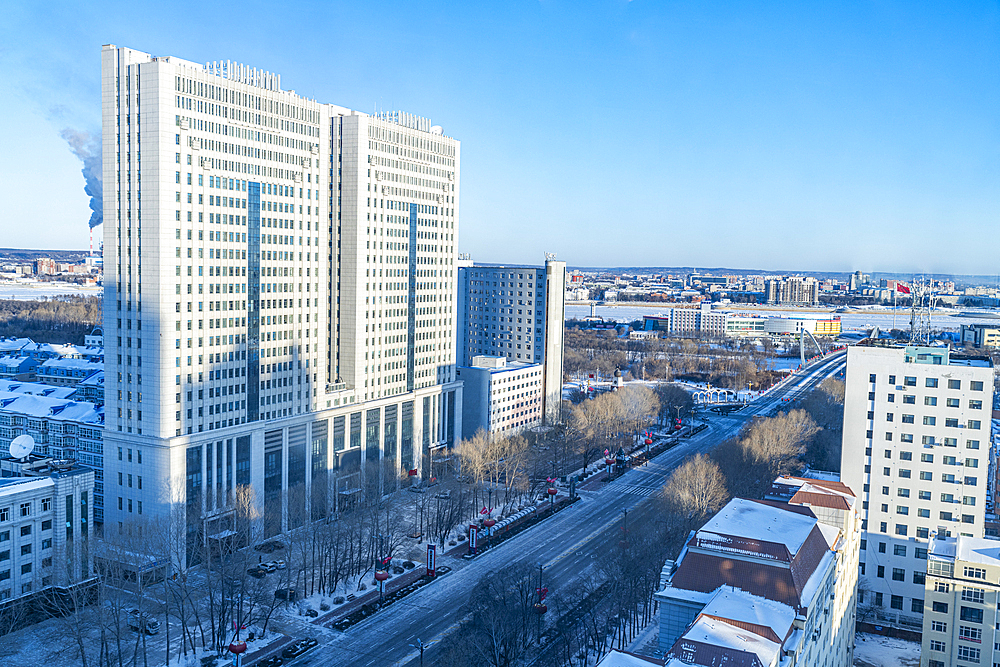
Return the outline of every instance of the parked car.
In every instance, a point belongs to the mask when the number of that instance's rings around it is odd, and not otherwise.
[[[260,567],[252,567],[247,570],[247,574],[255,578],[260,579],[264,578],[268,574],[267,570]]]
[[[287,565],[286,560],[281,559],[270,562],[276,569],[281,570],[286,569]]]
[[[257,663],[256,662],[256,667],[280,667],[285,663],[281,656],[275,655]]]
[[[274,597],[278,599],[290,602],[295,602],[297,599],[297,590],[290,588],[277,588],[274,593]]]
[[[135,631],[142,631],[149,635],[154,635],[158,633],[160,628],[160,624],[158,620],[143,612],[138,609],[133,609],[128,612],[128,626]]]
[[[269,540],[269,541],[259,544],[254,547],[254,550],[265,553],[272,553],[275,551],[280,550],[285,548],[285,544],[278,540]]]
[[[309,638],[307,639],[300,640],[286,647],[282,652],[282,657],[287,660],[301,655],[318,644],[316,639]]]

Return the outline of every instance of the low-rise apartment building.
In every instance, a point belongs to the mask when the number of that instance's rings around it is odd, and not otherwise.
[[[1000,600],[1000,541],[960,536],[956,538],[939,535],[930,541],[927,562],[921,656],[921,667],[958,667],[970,665],[995,665],[1000,663],[1000,616],[997,611]]]
[[[510,362],[504,357],[478,355],[472,358],[472,366],[458,366],[456,376],[464,382],[462,402],[462,438],[471,438],[480,428],[491,434],[512,435],[529,428],[541,425],[543,421],[544,373],[543,365],[536,363]]]
[[[782,478],[775,482],[776,492],[787,501],[733,499],[686,543],[676,563],[666,562],[662,577],[663,589],[654,594],[660,605],[659,646],[664,655],[685,664],[715,665],[718,655],[737,657],[743,652],[755,653],[761,665],[851,666],[852,662],[860,520],[853,493],[839,482]],[[739,640],[732,635],[750,628],[751,634]]]
[[[7,457],[0,459],[0,577],[0,602],[37,593],[53,586],[68,587],[90,578],[92,571],[90,549],[93,521],[94,470],[71,461],[55,461],[45,457],[31,456],[20,460]]]
[[[36,375],[39,382],[55,385],[75,385],[97,373],[105,371],[103,360],[95,361],[79,358],[53,358],[45,361],[37,368]]]

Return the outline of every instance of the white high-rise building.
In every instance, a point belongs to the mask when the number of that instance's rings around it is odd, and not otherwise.
[[[276,517],[271,532],[285,529],[305,516],[321,517],[338,495],[331,489],[358,486],[342,479],[377,465],[387,471],[418,469],[429,450],[449,445],[461,431],[461,384],[455,381],[454,316],[459,185],[459,144],[425,119],[398,112],[371,116],[281,90],[280,76],[228,61],[202,64],[107,45],[102,49],[105,237],[106,427],[106,535],[128,530],[143,507],[148,521],[182,506],[190,553],[209,536],[224,531],[231,514],[231,494],[237,485],[248,485]],[[284,493],[300,485],[306,493]]]
[[[920,632],[924,608],[924,587],[929,539],[936,535],[984,538],[986,503],[993,482],[989,479],[993,368],[987,358],[952,355],[947,348],[891,345],[850,347],[848,355],[841,478],[862,501],[863,539],[860,580],[865,584],[859,596],[859,604],[875,604],[878,624],[890,624]]]

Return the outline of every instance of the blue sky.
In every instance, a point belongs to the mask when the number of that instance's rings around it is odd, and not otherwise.
[[[1000,15],[997,2],[785,2],[610,0],[601,2],[387,2],[190,2],[6,3],[0,34],[0,82],[6,131],[0,134],[0,177],[7,205],[0,209],[1,247],[86,248],[89,213],[79,163],[59,134],[63,129],[100,130],[99,46],[111,43],[202,62],[229,59],[281,73],[283,86],[314,98],[366,111],[400,109],[428,117],[462,142],[462,191],[459,248],[479,261],[540,262],[546,250],[577,266],[689,265],[799,270],[866,270],[997,273],[995,235],[1000,209]]]

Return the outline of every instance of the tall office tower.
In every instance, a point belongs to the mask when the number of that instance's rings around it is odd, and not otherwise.
[[[107,335],[106,535],[181,511],[191,560],[211,535],[224,534],[233,514],[232,493],[240,484],[253,488],[257,502],[271,514],[269,533],[324,515],[364,471],[381,470],[383,484],[394,484],[399,469],[421,469],[428,450],[449,445],[460,430],[461,384],[454,381],[454,348],[450,335],[455,288],[459,144],[423,119],[400,113],[372,117],[282,90],[279,76],[228,61],[204,65],[107,45],[102,57],[106,267],[105,320]]]
[[[986,502],[992,493],[990,431],[993,390],[993,368],[987,358],[953,356],[947,348],[885,345],[853,346],[848,353],[841,478],[862,501],[864,542],[861,553],[861,578],[868,588],[859,604],[876,604],[878,624],[889,624],[919,632],[922,624],[928,540],[937,535],[983,537]]]
[[[473,357],[483,355],[502,356],[514,362],[543,364],[543,408],[544,424],[559,423],[562,396],[563,352],[565,309],[566,263],[547,256],[544,267],[507,265],[479,265],[464,259],[459,268],[458,295],[458,365],[471,367]]]

